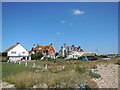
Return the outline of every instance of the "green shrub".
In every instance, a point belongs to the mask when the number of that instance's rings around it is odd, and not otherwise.
[[[86,68],[82,67],[76,67],[76,71],[82,74],[83,73],[86,71]]]
[[[55,82],[49,86],[52,88],[61,88],[63,84],[62,82]]]
[[[102,76],[99,74],[95,73],[91,71],[90,70],[89,74],[91,77],[96,78],[100,78]]]
[[[3,59],[1,60],[0,61],[1,62],[7,62],[9,60],[5,59],[7,60]]]
[[[78,90],[80,90],[84,88],[86,90],[90,90],[90,86],[86,83],[81,83],[80,81],[77,85]]]
[[[5,62],[6,62],[10,59],[9,58],[8,56],[2,56],[2,60],[0,61]]]
[[[96,56],[92,57],[88,57],[89,60],[97,60],[101,58],[101,56]]]
[[[45,57],[44,59],[48,61],[52,61],[53,59],[49,57]]]
[[[39,54],[32,54],[31,57],[32,60],[39,59],[41,59],[43,56],[41,52],[37,53]]]
[[[78,57],[77,61],[78,60],[82,60],[82,57]]]
[[[66,57],[61,56],[57,58],[63,59]]]

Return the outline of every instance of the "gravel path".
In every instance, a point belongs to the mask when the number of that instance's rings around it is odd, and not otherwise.
[[[99,88],[118,88],[118,65],[112,64],[108,64],[110,65],[105,65],[97,66],[97,70],[99,70],[95,73],[99,73],[101,76],[101,78],[97,79],[94,78],[93,80],[97,83]]]

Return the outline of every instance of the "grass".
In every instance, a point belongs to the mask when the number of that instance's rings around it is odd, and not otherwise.
[[[34,71],[35,69],[31,67],[27,67],[23,65],[19,65],[14,63],[2,63],[2,78],[3,78],[10,75],[14,75],[21,72],[26,71]]]
[[[89,61],[73,60],[71,61],[59,60],[55,62],[53,61],[36,61],[28,62],[28,66],[24,66],[25,64],[25,62],[22,62],[20,66],[18,63],[3,63],[2,67],[3,69],[2,73],[3,77],[2,76],[3,80],[15,85],[15,87],[20,88],[24,88],[33,87],[35,85],[39,88],[45,88],[44,86],[48,87],[49,88],[76,88],[78,84],[79,88],[80,87],[81,83],[87,85],[84,87],[96,88],[98,87],[96,83],[95,82],[91,80],[91,76],[94,76],[92,72],[91,75],[89,69],[94,68],[98,68],[95,66],[103,64],[109,64],[119,62],[115,60],[105,61],[101,60],[95,61]],[[46,69],[43,67],[47,64],[49,65],[48,69]],[[34,62],[36,64],[36,68],[32,68]],[[71,62],[77,62],[75,63],[69,63]],[[63,67],[64,65],[64,69]],[[95,76],[94,78],[96,78]]]
[[[119,59],[117,62],[114,63],[120,65],[120,61]]]
[[[19,73],[13,76],[12,75],[5,78],[4,79],[5,81],[15,84],[16,87],[19,88],[25,88],[32,87],[34,85],[38,85],[39,89],[40,88],[42,87],[39,87],[39,84],[43,84],[43,83],[47,84],[49,88],[57,87],[57,85],[62,85],[60,84],[64,83],[62,87],[63,88],[67,88],[74,87],[75,89],[76,85],[76,82],[80,80],[83,76],[76,77],[74,76],[78,76],[76,72],[72,71],[74,72],[65,72],[64,74],[62,73],[56,74],[58,73],[48,73],[46,72],[42,73],[26,72]]]
[[[81,74],[85,72],[86,72],[86,68],[84,67],[77,67],[76,70],[78,72]]]

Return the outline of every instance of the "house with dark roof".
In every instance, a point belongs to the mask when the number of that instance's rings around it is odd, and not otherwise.
[[[55,50],[52,44],[46,46],[38,45],[40,44],[35,45],[35,43],[30,52],[32,54],[36,54],[40,52],[43,54],[43,59],[45,57],[49,57],[55,59]]]
[[[24,48],[20,43],[15,43],[17,44],[10,47],[4,51],[2,52],[2,56],[8,56],[10,61],[14,61],[23,60],[31,60],[31,55],[30,57],[29,51],[26,51],[28,50]]]

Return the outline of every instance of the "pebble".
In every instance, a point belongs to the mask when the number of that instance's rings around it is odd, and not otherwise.
[[[0,90],[3,88],[14,88],[15,86],[15,85],[7,83],[8,82],[4,82],[0,81]]]
[[[97,79],[98,80],[92,79],[98,84],[99,88],[118,88],[118,65],[113,64],[109,64],[109,66],[108,64],[106,68],[104,65],[98,66],[97,71],[98,69],[98,72],[101,76],[101,78]]]

